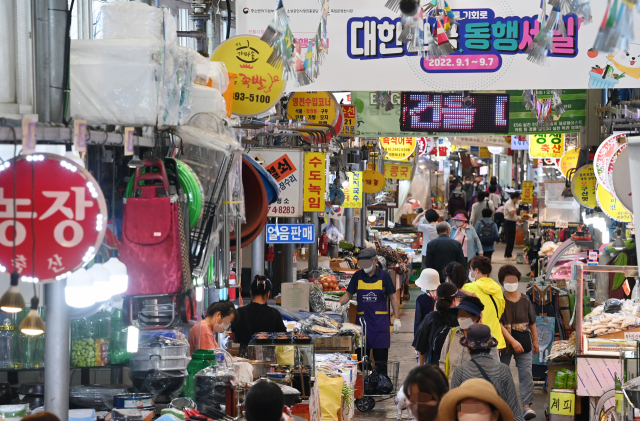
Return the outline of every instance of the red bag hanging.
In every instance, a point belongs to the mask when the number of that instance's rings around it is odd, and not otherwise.
[[[123,212],[123,231],[120,258],[127,267],[129,284],[125,295],[140,295],[173,294],[181,291],[182,281],[182,266],[179,225],[178,202],[168,197],[169,184],[163,163],[158,159],[157,162],[145,161],[145,165],[148,169],[147,173],[141,175],[141,168],[137,168],[134,181],[135,190],[140,192],[140,196],[127,199]],[[158,189],[163,189],[167,197],[158,197]],[[158,168],[160,173],[151,173],[152,167]],[[153,183],[138,187],[141,181]]]

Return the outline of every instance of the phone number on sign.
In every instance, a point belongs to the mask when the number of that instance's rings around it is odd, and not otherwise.
[[[438,59],[424,59],[424,63],[423,66],[428,70],[441,70],[444,68],[450,68],[450,70],[486,70],[497,69],[500,65],[500,61],[498,57],[494,55],[488,54],[486,55],[474,55],[467,57],[450,57]]]
[[[295,206],[271,206],[273,207],[268,207],[268,213],[281,214],[295,214]]]
[[[235,94],[234,92],[234,99],[236,100],[243,101],[247,100],[251,102],[254,102],[267,103],[271,102],[271,97],[267,95],[250,94],[246,95],[244,94],[246,93],[240,93],[236,92]]]

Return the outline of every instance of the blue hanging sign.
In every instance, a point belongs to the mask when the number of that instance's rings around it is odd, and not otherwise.
[[[312,224],[266,224],[267,236],[266,243],[271,244],[304,244],[313,243],[315,238],[315,226]]]

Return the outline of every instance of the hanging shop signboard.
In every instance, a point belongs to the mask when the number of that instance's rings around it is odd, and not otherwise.
[[[4,206],[0,215],[0,265],[8,272],[15,270],[21,275],[41,283],[60,279],[84,265],[93,258],[101,244],[106,231],[107,209],[103,194],[98,184],[89,172],[67,159],[53,154],[40,153],[31,155],[22,155],[3,164],[0,173],[0,203]],[[15,241],[15,260],[13,249]],[[15,209],[15,226],[14,221],[14,205]]]
[[[630,173],[629,154],[629,149],[625,147],[616,158],[614,165],[613,172],[611,176],[614,195],[618,198],[625,208],[632,212],[633,212],[633,208],[632,193]]]
[[[363,202],[363,171],[354,171],[352,172],[347,172],[348,185],[343,190],[345,198],[344,202],[341,207],[344,208],[355,208],[359,209],[362,208]]]
[[[258,161],[272,176],[279,186],[280,194],[277,201],[268,207],[268,217],[301,217],[303,214],[302,204],[303,192],[302,170],[303,164],[303,151],[295,149],[276,149],[252,148],[249,152],[250,156]]]
[[[598,184],[596,194],[597,201],[599,206],[608,216],[617,221],[627,223],[632,221],[632,216],[628,210],[624,208],[621,202],[600,184]]]
[[[295,92],[289,99],[287,107],[287,113],[293,120],[305,121],[308,123],[320,123],[335,126],[338,120],[339,114],[339,110],[337,102],[330,92]]]
[[[636,88],[640,86],[640,63],[626,56],[627,51],[617,51],[610,56],[590,50],[607,11],[608,1],[591,1],[592,23],[586,24],[573,14],[562,17],[566,33],[555,32],[551,40],[547,66],[542,66],[528,60],[527,50],[540,30],[540,2],[531,1],[513,2],[497,2],[489,0],[458,0],[449,3],[458,22],[447,36],[454,54],[440,58],[424,57],[400,42],[402,27],[400,14],[385,7],[386,1],[342,0],[325,11],[316,0],[297,0],[284,4],[290,19],[290,28],[302,52],[313,46],[322,14],[329,12],[327,29],[328,51],[318,76],[311,85],[298,87],[291,81],[287,89],[336,91],[353,90],[379,90],[381,85],[393,91],[410,91],[419,86],[426,90],[446,91],[522,89],[523,83],[530,89]],[[237,17],[236,29],[239,34],[263,34],[275,15],[274,0],[238,0],[235,10],[243,10]],[[429,18],[422,27],[424,32],[433,32],[436,20]],[[640,40],[640,25],[634,25],[629,38]],[[640,55],[635,44],[631,44],[628,52],[636,57]],[[612,71],[603,72],[610,60]],[[547,14],[553,13],[548,5]]]
[[[593,209],[597,206],[596,192],[597,186],[597,181],[595,175],[593,164],[589,164],[581,167],[582,168],[577,169],[571,181],[571,190],[574,197],[582,206]]]
[[[273,53],[273,48],[257,37],[249,35],[243,35],[230,38],[218,46],[212,55],[212,61],[224,62],[228,72],[237,74],[235,81],[233,99],[233,111],[235,115],[248,117],[261,114],[269,110],[279,101],[285,86],[283,79],[283,69],[282,65],[275,67],[267,63],[269,56]]]
[[[569,416],[573,417],[575,412],[575,397],[576,399],[575,391],[571,390],[569,391],[561,389],[553,389],[550,394],[549,407],[549,413],[551,414]]]
[[[380,143],[382,147],[387,153],[386,159],[397,161],[405,160],[413,154],[416,146],[416,138],[412,137],[380,137]]]
[[[267,224],[266,229],[267,236],[266,243],[271,244],[306,244],[313,243],[315,238],[315,224]]]
[[[340,105],[343,113],[343,118],[344,118],[342,131],[340,134],[344,136],[356,136],[357,118],[357,111],[355,105]]]
[[[533,196],[534,190],[533,181],[523,181],[522,190],[522,203],[525,204],[533,204]]]
[[[610,187],[606,175],[610,159],[620,144],[626,142],[627,133],[622,133],[620,134],[616,134],[609,137],[600,144],[594,156],[594,168],[597,180],[606,190],[610,191]]]
[[[363,176],[363,191],[366,193],[376,193],[384,189],[386,181],[384,175],[377,171],[371,170],[365,170]]]
[[[531,135],[529,143],[529,153],[532,158],[561,158],[565,152],[565,139],[564,134],[556,133],[552,134],[547,134]]]
[[[304,172],[304,212],[320,212],[324,210],[325,195],[326,187],[326,153],[308,152],[305,153]]]
[[[569,170],[576,168],[580,152],[580,149],[574,148],[575,149],[568,150],[561,158],[559,167],[564,176],[566,177]]]
[[[385,162],[384,169],[384,177],[387,179],[411,180],[413,166],[410,164],[401,164],[397,163]],[[367,170],[374,170],[374,164],[372,163],[367,163]]]
[[[481,94],[471,93],[466,97],[461,93],[415,92],[401,92],[401,103],[400,128],[403,131],[441,133],[507,133],[508,125],[509,96],[505,94]]]
[[[527,136],[519,135],[512,135],[505,138],[510,145],[511,150],[515,151],[518,150],[529,150],[529,142]]]
[[[607,190],[615,196],[616,196],[615,191],[613,184],[613,177],[612,179],[614,167],[621,153],[627,148],[627,144],[623,143],[616,148],[614,152],[608,160],[605,173],[605,177],[607,185],[610,188]]]
[[[555,115],[554,106],[551,107],[552,119],[548,129],[542,130],[538,128],[537,118],[532,116],[532,110],[527,110],[524,104],[523,90],[510,90],[506,92],[510,95],[509,118],[509,134],[528,134],[562,132],[566,133],[571,132],[579,132],[581,127],[585,127],[586,117],[586,99],[587,91],[584,89],[563,89],[560,98],[563,107],[565,111],[559,116]],[[553,90],[534,90],[533,93],[536,97],[536,102],[543,104],[547,103],[551,101],[553,105]]]
[[[436,142],[435,143],[435,138],[429,137],[419,137],[417,139],[418,155],[429,154],[434,147]]]
[[[487,159],[491,158],[491,153],[487,147],[480,147],[478,157],[482,159]]]

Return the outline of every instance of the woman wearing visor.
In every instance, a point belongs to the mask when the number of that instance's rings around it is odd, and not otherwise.
[[[401,326],[399,318],[399,302],[395,287],[389,274],[377,267],[377,257],[376,250],[372,248],[366,248],[358,256],[358,265],[360,269],[353,275],[346,292],[340,300],[341,305],[345,304],[357,293],[357,306],[358,322],[361,326],[366,327],[366,347],[368,354],[372,349],[373,357],[380,372],[386,373],[386,363],[388,359],[388,353],[390,346],[390,318],[388,301],[390,300],[396,318],[393,325],[395,333],[399,333]],[[365,323],[361,322],[364,318]]]

